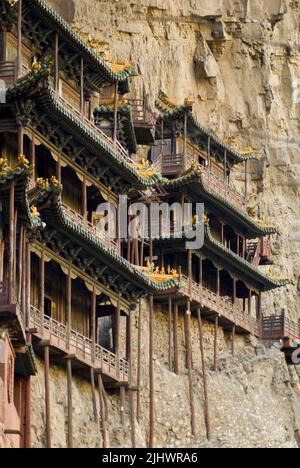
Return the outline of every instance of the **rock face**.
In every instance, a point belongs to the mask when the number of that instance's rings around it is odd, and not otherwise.
[[[274,239],[273,250],[275,260],[295,281],[295,285],[266,295],[264,301],[265,313],[279,313],[284,307],[293,319],[299,318],[300,221],[299,211],[300,162],[299,158],[300,62],[299,42],[300,2],[296,0],[156,0],[75,0],[64,2],[53,2],[74,26],[101,41],[104,53],[117,60],[132,62],[140,76],[135,77],[133,89],[138,98],[147,94],[152,105],[159,90],[163,89],[172,99],[180,101],[187,97],[195,101],[195,112],[202,123],[224,138],[233,138],[238,149],[251,145],[262,158],[251,165],[251,201],[254,214],[274,218],[281,228],[281,235]],[[207,371],[213,439],[210,445],[206,441],[203,406],[203,394],[197,323],[192,321],[193,355],[194,363],[193,382],[196,405],[197,436],[194,440],[191,435],[188,381],[184,364],[184,346],[183,317],[180,324],[180,377],[168,371],[168,315],[157,309],[155,316],[155,385],[156,417],[155,444],[159,447],[185,447],[204,446],[227,447],[298,447],[300,442],[300,369],[288,368],[278,348],[267,348],[262,344],[240,338],[236,357],[231,357],[229,337],[220,330],[220,372]],[[74,446],[98,446],[102,440],[93,418],[90,385],[74,377]],[[52,368],[51,374],[53,444],[58,447],[66,445],[66,375],[64,369]],[[148,379],[148,312],[144,303],[143,322],[141,416],[137,431],[138,446],[146,446],[148,435],[149,388]],[[111,445],[115,447],[130,447],[129,421],[126,417],[126,427],[121,426],[118,395],[109,393],[109,432]],[[44,446],[43,367],[40,361],[38,378],[33,380],[34,416],[33,439],[35,447]],[[207,367],[211,370],[213,347],[213,332],[210,324],[205,324],[205,350]],[[134,322],[133,384],[136,385],[137,316]],[[236,186],[242,183],[242,172],[236,170]]]

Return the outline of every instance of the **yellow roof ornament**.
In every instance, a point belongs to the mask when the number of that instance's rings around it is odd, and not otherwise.
[[[29,165],[29,161],[23,153],[21,156],[20,154],[18,158],[18,162],[17,166],[21,168],[25,166],[28,166]]]
[[[8,172],[9,169],[8,162],[6,158],[1,158],[0,161],[0,174],[4,174]]]
[[[37,218],[41,215],[40,214],[38,211],[36,206],[31,206],[31,213],[32,217]]]

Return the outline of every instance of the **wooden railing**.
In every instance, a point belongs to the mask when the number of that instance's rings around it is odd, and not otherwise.
[[[298,323],[291,320],[286,316],[285,311],[280,315],[275,315],[264,317],[263,316],[262,334],[262,339],[278,339],[289,338],[300,342],[300,320]]]
[[[119,373],[124,381],[128,376],[128,362],[124,359],[118,359],[115,354],[96,344],[94,352],[92,340],[74,330],[70,329],[70,338],[67,326],[45,315],[43,317],[40,311],[31,305],[30,318],[30,324],[32,328],[37,330],[37,334],[41,336],[55,339],[56,340],[51,344],[66,352],[72,351],[77,358],[81,359],[89,365],[94,367],[103,369],[109,375],[117,376]]]
[[[156,122],[156,118],[152,111],[147,107],[145,100],[141,99],[132,99],[127,101],[131,104],[134,124],[137,126],[153,128],[155,126]]]
[[[128,153],[119,141],[113,142],[113,140],[108,136],[92,122],[84,116],[82,115],[80,111],[71,105],[70,103],[57,93],[53,91],[55,96],[57,100],[61,102],[61,104],[75,114],[78,118],[101,138],[111,149],[113,151],[121,157],[129,162],[132,162],[128,154]]]
[[[232,202],[238,209],[246,210],[247,206],[247,199],[234,188],[228,184],[225,180],[220,178],[212,172],[202,165],[198,164],[197,167],[201,172],[203,179],[203,181],[207,186],[226,199]],[[185,172],[191,165],[196,163],[193,159],[188,157],[183,154],[178,154],[174,155],[163,155],[156,160],[156,164],[159,164],[161,168],[161,173],[165,176],[171,175],[169,176],[179,175]]]
[[[108,248],[112,249],[117,252],[118,250],[118,242],[114,239],[110,238],[109,236],[104,233],[89,221],[75,210],[63,203],[62,205],[65,215],[72,220],[75,224],[79,224],[85,229],[89,231],[92,235],[96,237],[104,243]]]
[[[259,337],[261,333],[260,325],[256,319],[246,314],[238,304],[233,304],[231,300],[221,296],[219,296],[215,293],[207,289],[194,281],[193,280],[190,288],[190,286],[188,277],[182,276],[181,278],[184,285],[182,286],[181,291],[186,296],[199,303],[199,305],[219,314],[230,321],[237,326]]]

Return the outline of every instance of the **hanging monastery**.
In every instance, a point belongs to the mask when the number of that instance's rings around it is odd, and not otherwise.
[[[54,364],[65,369],[68,399],[66,432],[68,447],[74,446],[73,428],[72,379],[76,375],[92,384],[91,401],[102,435],[101,446],[109,447],[107,393],[114,392],[119,396],[121,412],[129,395],[132,446],[136,444],[135,434],[136,414],[140,409],[139,386],[132,385],[132,313],[139,310],[142,300],[147,302],[150,341],[143,344],[143,334],[139,333],[138,354],[142,345],[149,348],[149,447],[154,447],[155,429],[155,413],[153,347],[156,306],[164,310],[169,322],[169,342],[161,344],[168,347],[170,371],[180,375],[178,352],[178,318],[183,315],[189,392],[191,431],[196,432],[195,407],[199,399],[193,392],[193,353],[190,334],[191,317],[198,319],[201,351],[204,356],[203,321],[214,323],[214,371],[218,373],[218,330],[220,326],[230,335],[231,350],[234,355],[237,335],[252,335],[258,338],[283,340],[283,347],[288,363],[295,344],[300,344],[299,327],[285,316],[262,316],[263,293],[289,284],[289,280],[262,273],[260,265],[272,265],[272,235],[277,233],[277,229],[251,217],[247,209],[249,161],[257,156],[249,150],[239,152],[202,126],[193,115],[193,102],[176,103],[158,89],[155,111],[143,97],[130,95],[130,82],[135,73],[130,66],[109,63],[103,60],[94,43],[81,37],[43,0],[0,0],[0,77],[6,88],[6,99],[0,106],[0,378],[0,420],[10,446],[30,448],[32,443],[31,430],[33,397],[31,387],[37,373],[36,356],[44,361],[45,417],[45,447],[51,447],[51,394],[49,384],[49,371]],[[124,240],[120,236],[119,195],[128,195],[130,202],[205,203],[204,246],[197,250],[186,250],[184,237],[176,235],[176,219],[171,222],[172,236],[165,236],[163,223],[159,227],[159,236]],[[97,206],[107,201],[115,205],[118,214],[115,239],[106,236],[97,229]],[[209,395],[203,358],[204,407],[208,440],[212,436],[209,412]],[[232,172],[237,166],[244,174],[244,191],[237,191],[232,184]],[[120,345],[120,320],[126,321],[125,354]],[[112,336],[109,340],[107,328],[100,326],[104,318],[111,322]],[[139,160],[136,155],[140,147],[148,154],[148,162]],[[196,221],[193,216],[184,223],[192,229]]]

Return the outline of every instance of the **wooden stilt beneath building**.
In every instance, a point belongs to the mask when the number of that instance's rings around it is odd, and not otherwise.
[[[235,324],[232,329],[231,340],[231,350],[233,356],[235,353],[235,343],[236,329]]]
[[[154,303],[153,296],[151,296],[150,299],[149,327],[149,387],[150,391],[149,420],[149,448],[154,448],[154,432],[155,418],[154,397],[154,361],[153,363],[154,355],[154,336],[153,332],[154,324]]]
[[[190,407],[191,415],[191,427],[192,435],[196,437],[196,419],[195,415],[194,394],[193,390],[192,367],[192,360],[191,343],[190,326],[190,322],[191,310],[190,301],[187,301],[187,309],[185,315],[185,329],[186,343],[187,365],[188,370],[189,392]]]
[[[168,324],[169,340],[169,354],[168,358],[169,362],[169,368],[172,373],[173,368],[172,361],[172,299],[170,296],[168,305],[169,311],[169,316],[168,314],[169,320]]]
[[[179,375],[179,361],[178,342],[178,305],[179,304],[175,303],[174,308],[173,328],[173,333],[174,353],[174,371],[176,375]]]
[[[90,371],[91,375],[91,379],[92,397],[93,410],[94,416],[94,420],[95,424],[97,424],[99,423],[97,405],[96,399],[96,395],[95,378],[94,369],[91,367]]]
[[[45,342],[41,342],[40,346],[44,346],[44,366],[45,388],[45,409],[46,431],[46,448],[51,448],[51,410],[50,391],[50,387],[49,370],[50,366],[49,349],[50,342],[46,341]]]
[[[211,438],[211,425],[209,407],[209,397],[208,392],[207,375],[205,363],[204,349],[203,334],[203,330],[201,312],[200,308],[198,308],[197,312],[198,320],[199,334],[200,342],[201,362],[202,366],[203,382],[204,398],[205,418],[207,438],[209,441]]]
[[[98,389],[99,393],[100,415],[100,425],[102,436],[103,444],[103,448],[109,448],[109,443],[107,429],[107,416],[105,408],[105,404],[103,392],[103,384],[102,375],[100,371],[98,374]]]
[[[215,318],[214,337],[214,371],[217,372],[218,368],[218,332],[219,322],[219,318],[217,315]]]
[[[140,423],[141,411],[141,351],[142,329],[142,305],[141,300],[139,304],[138,323],[138,347],[137,378],[137,411],[136,415],[138,423]]]
[[[133,391],[132,386],[133,382],[132,375],[132,351],[131,344],[132,338],[131,340],[132,334],[132,316],[130,311],[127,320],[127,358],[129,366],[129,382],[128,380],[129,388],[128,394],[129,400],[129,410],[131,434],[131,442],[132,448],[136,448],[136,429],[135,425],[136,425],[134,405]]]
[[[72,377],[72,357],[74,357],[70,355],[66,357],[67,365],[67,393],[68,415],[68,439],[67,437],[68,444],[68,448],[73,448],[73,398]]]

